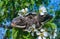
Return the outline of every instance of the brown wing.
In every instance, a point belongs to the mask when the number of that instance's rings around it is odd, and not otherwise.
[[[11,26],[21,28],[25,28],[25,20],[22,19],[25,19],[21,17],[17,17],[13,19],[11,25]]]

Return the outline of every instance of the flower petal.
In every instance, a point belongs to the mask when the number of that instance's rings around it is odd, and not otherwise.
[[[43,34],[46,38],[48,36],[48,32],[43,32]]]
[[[41,36],[37,36],[39,37],[36,39],[42,39]]]

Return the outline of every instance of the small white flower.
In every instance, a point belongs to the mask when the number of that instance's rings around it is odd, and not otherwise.
[[[55,32],[53,37],[54,39],[57,35]]]
[[[44,6],[40,6],[39,10],[42,10],[42,12],[47,12],[46,8]]]
[[[31,27],[31,29],[34,33],[35,32],[37,31],[36,26],[34,23]]]
[[[48,36],[48,32],[43,32],[43,34],[46,38]]]
[[[52,39],[52,37],[54,36],[50,35],[50,39]]]
[[[31,32],[32,31],[30,26],[29,28],[24,30],[24,31]]]
[[[44,6],[40,6],[39,9],[39,11],[40,15],[44,15],[47,11],[45,7]]]
[[[44,15],[43,11],[42,13],[41,11],[40,15]]]
[[[33,24],[32,27],[33,28],[35,29],[35,26],[37,25]]]
[[[38,30],[36,33],[36,35],[40,35],[41,34]]]
[[[43,37],[43,39],[46,39],[46,37]]]
[[[34,36],[34,32],[32,32],[31,35]]]
[[[57,28],[56,27],[55,32],[57,32]]]
[[[22,17],[24,16],[20,13],[17,14]]]
[[[37,36],[39,37],[36,39],[46,39],[46,37]]]
[[[42,39],[41,36],[37,36],[39,37],[36,39]]]
[[[34,28],[34,32],[37,32],[39,30],[35,29]]]
[[[24,13],[26,11],[23,9],[20,11]]]
[[[25,8],[25,11],[28,12],[28,8]]]
[[[42,29],[39,31],[43,32],[46,30]]]

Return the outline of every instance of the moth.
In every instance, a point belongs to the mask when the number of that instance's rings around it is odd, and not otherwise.
[[[32,13],[34,12],[31,12],[26,15],[22,17],[23,16],[19,16],[13,19],[11,24],[13,27],[24,28],[24,29],[28,28],[34,24],[36,25],[36,29],[37,28],[41,27],[43,21],[44,23],[47,19],[48,20],[52,19],[52,16],[48,14],[43,15],[37,14],[39,15]]]

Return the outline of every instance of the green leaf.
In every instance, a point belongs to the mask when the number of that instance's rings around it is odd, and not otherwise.
[[[57,27],[55,23],[51,23],[51,25],[52,29],[56,29]]]
[[[0,1],[0,7],[2,7],[3,3],[3,1]]]
[[[11,33],[9,29],[6,31],[6,32],[5,36],[9,39],[10,39],[11,35]]]
[[[35,1],[33,0],[31,0],[31,4],[33,4],[34,6]]]
[[[49,27],[53,29],[56,29],[57,27],[55,23],[48,22],[44,25],[46,28],[50,28]]]

